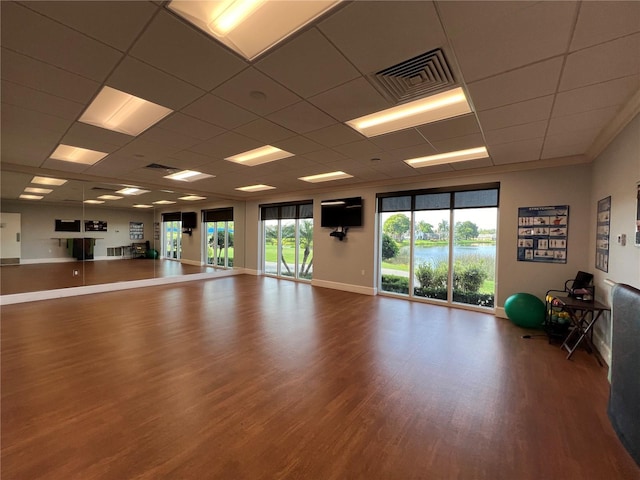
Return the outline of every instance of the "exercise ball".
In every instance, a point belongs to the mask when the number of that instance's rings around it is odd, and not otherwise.
[[[505,301],[504,308],[506,315],[515,325],[526,328],[537,328],[541,327],[544,321],[545,311],[545,305],[539,298],[531,294],[525,293],[517,293],[512,295]]]

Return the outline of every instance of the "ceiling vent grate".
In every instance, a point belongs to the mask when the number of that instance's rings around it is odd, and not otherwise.
[[[114,188],[96,187],[92,187],[91,189],[92,191],[109,192],[114,192],[117,190]]]
[[[167,166],[155,163],[152,163],[144,167],[145,168],[161,170],[168,171],[175,171],[180,169],[171,166]]]
[[[372,80],[381,89],[383,94],[388,97],[395,103],[403,103],[425,97],[441,91],[448,90],[456,84],[453,74],[441,49],[435,49],[371,75]]]

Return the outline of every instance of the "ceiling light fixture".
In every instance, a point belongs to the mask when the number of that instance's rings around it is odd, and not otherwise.
[[[197,171],[187,170],[182,171],[178,172],[162,177],[164,178],[181,181],[191,182],[199,180],[206,178],[212,178],[215,176],[210,174],[202,173]]]
[[[174,201],[164,200],[160,200],[158,201],[152,202],[153,204],[160,205],[166,205],[173,204],[177,203]]]
[[[27,194],[22,194],[18,197],[21,199],[34,200],[39,200],[45,197],[43,197],[43,196]]]
[[[24,190],[25,193],[46,194],[50,193],[54,190],[45,188],[30,187],[26,187]]]
[[[153,205],[143,204],[134,204],[133,207],[136,208],[142,208],[144,209],[149,208],[153,208]]]
[[[113,195],[102,195],[97,197],[97,198],[103,200],[118,200],[123,198],[124,197]]]
[[[188,196],[179,197],[179,200],[192,201],[202,200],[206,199],[206,197],[195,195],[186,195]]]
[[[246,192],[255,192],[274,189],[277,187],[275,187],[263,184],[256,184],[258,185],[253,185],[235,188],[235,190]]]
[[[289,2],[258,0],[207,0],[203,1],[181,0],[173,0],[168,3],[168,8],[239,54],[249,61],[254,59],[338,4],[341,0],[326,0]]]
[[[122,189],[115,192],[124,195],[140,195],[145,193],[149,193],[151,191],[147,190],[141,189],[137,187],[127,187]]]
[[[61,186],[68,181],[64,179],[59,179],[50,177],[34,176],[30,183],[45,185],[57,186]]]
[[[105,86],[81,116],[78,121],[110,130],[134,136],[138,135],[174,111],[173,110],[121,91]]]
[[[351,178],[354,176],[341,171],[336,171],[332,172],[314,175],[302,177],[299,178],[299,180],[312,183],[318,183],[328,181],[338,180],[342,179]]]
[[[450,152],[405,160],[403,161],[413,168],[418,168],[422,167],[452,163],[476,159],[485,158],[489,156],[485,146],[475,148]]]
[[[254,166],[294,156],[294,154],[269,145],[268,145],[225,158],[226,160],[244,165]]]
[[[87,199],[89,200],[84,200],[83,203],[90,204],[102,204],[106,202],[102,200]]]
[[[108,153],[76,147],[68,145],[60,144],[51,155],[50,158],[63,161],[88,165],[93,165],[108,155]]]
[[[348,121],[345,123],[367,137],[371,137],[393,132],[466,114],[472,111],[464,92],[461,87],[454,89],[368,115]]]

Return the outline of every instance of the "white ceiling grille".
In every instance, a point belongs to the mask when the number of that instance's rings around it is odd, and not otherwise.
[[[441,49],[435,49],[371,75],[374,82],[381,90],[383,94],[388,97],[395,103],[402,103],[424,97],[440,91],[447,90],[455,85],[453,74]]]

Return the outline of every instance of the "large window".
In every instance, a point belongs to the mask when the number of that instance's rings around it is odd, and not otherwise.
[[[162,214],[163,235],[162,248],[162,257],[169,259],[181,259],[181,224],[181,212],[173,212]]]
[[[494,307],[497,213],[499,194],[499,183],[474,186],[382,194],[378,195],[378,209],[380,230],[380,291],[446,302],[488,307]]]
[[[261,214],[263,238],[262,245],[263,271],[270,275],[308,280],[312,279],[313,267],[313,206],[312,202],[306,202],[265,205],[261,206]]]
[[[202,220],[204,225],[203,254],[207,264],[222,268],[229,268],[233,267],[234,255],[234,235],[233,208],[222,208],[202,211]]]

